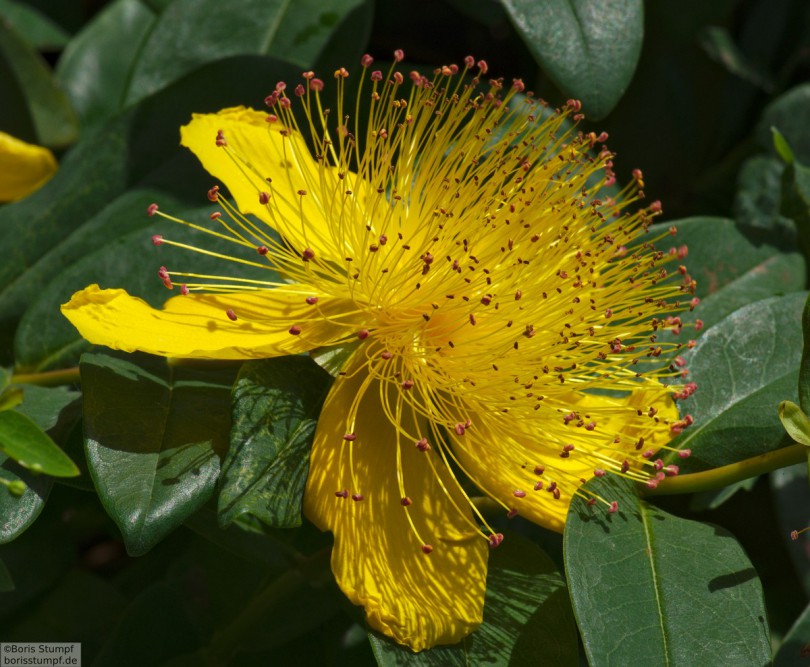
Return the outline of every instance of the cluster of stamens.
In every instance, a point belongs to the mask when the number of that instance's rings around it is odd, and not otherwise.
[[[509,517],[523,512],[526,503],[569,501],[576,494],[615,513],[619,505],[580,487],[589,478],[615,473],[653,488],[679,470],[655,455],[693,419],[663,420],[656,405],[588,403],[588,396],[632,396],[651,384],[669,383],[672,398],[686,400],[697,387],[680,381],[688,373],[678,352],[695,344],[659,335],[702,325],[685,323],[678,313],[697,306],[693,282],[684,267],[666,268],[687,256],[686,247],[657,250],[675,231],[649,227],[662,210],[658,201],[643,207],[643,174],[635,169],[627,186],[610,196],[605,191],[616,182],[607,134],[577,131],[581,104],[573,100],[556,110],[526,92],[521,81],[482,80],[488,66],[469,57],[462,66],[444,66],[428,77],[413,71],[407,79],[395,67],[405,56],[398,50],[388,73],[372,69],[373,59],[366,55],[354,108],[346,109],[347,69],[336,70],[337,103],[334,110],[322,107],[323,81],[307,71],[290,96],[283,81],[267,96],[267,133],[283,137],[284,156],[290,165],[315,163],[290,175],[258,173],[221,129],[211,140],[252,179],[264,217],[283,237],[270,232],[265,223],[246,216],[214,185],[207,197],[222,209],[211,214],[212,229],[173,218],[151,206],[149,212],[235,243],[246,251],[233,255],[202,251],[246,266],[273,269],[283,280],[263,281],[235,276],[208,276],[160,269],[159,276],[169,289],[178,281],[183,292],[278,289],[293,293],[340,331],[333,344],[357,345],[367,376],[346,418],[342,447],[358,447],[355,426],[363,393],[378,382],[383,408],[397,432],[396,447],[414,447],[430,459],[430,465],[462,470],[485,492],[493,484],[464,465],[465,438],[490,439],[501,468],[525,481],[502,504]],[[364,502],[363,481],[351,472],[351,487],[335,490],[336,501]],[[478,526],[493,548],[502,541],[468,497]],[[406,491],[407,480],[398,474],[400,504],[406,513],[419,508]],[[353,305],[342,314],[326,313],[321,306],[325,299],[341,299]],[[306,340],[308,321],[289,321],[289,334]],[[327,221],[328,233],[315,233],[308,222],[314,212]],[[197,249],[157,234],[153,243]],[[426,554],[435,549],[408,519]],[[368,101],[368,123],[358,121],[360,105]],[[242,322],[240,312],[227,309],[222,318]],[[654,448],[644,443],[647,433],[661,434]],[[295,182],[294,197],[275,183]],[[426,433],[403,425],[427,422]],[[423,419],[401,419],[406,412]]]

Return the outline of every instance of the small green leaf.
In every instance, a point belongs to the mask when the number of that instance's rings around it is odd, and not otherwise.
[[[773,135],[773,142],[775,150],[784,163],[789,165],[794,163],[795,157],[789,143],[776,127],[772,127],[770,128]]]
[[[213,495],[220,468],[220,458],[225,452],[230,424],[230,391],[235,369],[233,365],[219,363],[170,365],[164,359],[143,355],[117,355],[86,354],[82,357],[81,372],[84,402],[85,447],[89,469],[102,503],[121,531],[129,554],[140,555],[149,550],[204,504]]]
[[[763,112],[755,131],[755,136],[760,147],[772,155],[776,152],[771,131],[771,127],[776,127],[789,144],[796,159],[804,163],[810,163],[810,83],[804,83],[785,92],[770,103]]]
[[[779,417],[785,429],[792,439],[798,443],[810,447],[810,420],[801,409],[798,405],[790,401],[783,401],[779,404],[778,411]]]
[[[681,412],[692,414],[695,423],[671,444],[677,448],[692,448],[692,457],[678,462],[683,470],[695,471],[731,463],[776,449],[782,444],[785,434],[774,408],[786,397],[795,398],[801,343],[800,318],[807,294],[798,293],[780,297],[775,297],[756,302],[738,310],[701,334],[694,349],[683,353],[689,372],[688,379],[697,383],[698,391],[680,404]]]
[[[489,561],[483,624],[460,644],[435,647],[417,654],[374,632],[369,635],[373,651],[380,667],[465,667],[471,665],[579,665],[577,639],[573,616],[564,581],[553,562],[538,546],[514,533],[508,533],[500,546],[491,553]]]
[[[626,90],[634,74],[641,49],[644,28],[642,0],[623,0],[608,3],[597,0],[501,0],[517,31],[544,71],[565,94],[581,101],[586,115],[593,120],[601,119],[612,110]]]
[[[720,26],[706,26],[699,38],[700,44],[712,60],[724,67],[727,71],[767,92],[771,92],[774,87],[773,77],[762,66],[748,58],[734,42],[732,37],[727,28]]]
[[[22,89],[27,109],[35,131],[37,143],[54,148],[66,147],[76,139],[78,131],[75,115],[66,95],[56,84],[49,68],[42,58],[17,34],[5,23],[0,22],[0,60],[4,60],[7,67]]]
[[[334,347],[330,347],[318,348],[310,351],[310,355],[317,365],[322,368],[331,375],[335,377],[342,371],[346,363],[354,353],[358,346],[358,343],[352,343]]]
[[[230,436],[230,447],[222,467],[222,487],[218,502],[220,524],[226,527],[241,515],[250,514],[271,527],[287,528],[301,525],[302,499],[309,467],[309,455],[322,404],[331,382],[329,375],[303,355],[245,363],[233,387],[233,425]]]
[[[753,566],[736,540],[722,528],[678,518],[640,500],[631,482],[614,478],[593,479],[584,488],[610,501],[618,501],[618,512],[610,515],[604,508],[587,506],[587,498],[575,496],[568,514],[564,537],[564,557],[571,598],[590,665],[694,665],[697,655],[701,665],[765,665],[770,663],[771,651],[761,584]]]
[[[9,410],[0,412],[0,452],[29,470],[58,477],[72,477],[80,474],[79,470],[66,454],[45,434],[33,420],[17,411]]]
[[[11,575],[2,560],[0,560],[0,593],[4,593],[8,592],[13,591],[15,587]]]
[[[54,51],[62,48],[70,41],[70,35],[63,29],[44,14],[27,4],[10,0],[0,0],[0,16],[9,23],[31,48],[40,51]]]

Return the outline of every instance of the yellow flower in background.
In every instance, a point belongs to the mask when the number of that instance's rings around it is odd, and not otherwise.
[[[0,202],[6,202],[15,201],[29,195],[47,182],[57,170],[58,165],[51,151],[43,147],[27,143],[0,131],[0,173],[2,177],[0,181]]]
[[[681,329],[677,311],[689,306],[694,286],[682,267],[664,268],[684,253],[654,247],[671,233],[649,234],[648,227],[661,205],[640,206],[641,173],[615,197],[602,194],[615,180],[605,136],[565,129],[580,118],[577,101],[555,111],[523,92],[520,80],[505,89],[500,79],[481,85],[485,62],[440,68],[431,76],[374,71],[366,55],[356,100],[343,97],[347,70],[336,71],[337,103],[327,110],[320,96],[324,83],[308,71],[290,96],[283,82],[266,98],[270,114],[240,107],[194,117],[181,131],[182,142],[231,193],[228,199],[215,185],[208,197],[219,204],[210,233],[235,243],[232,261],[274,270],[283,278],[267,281],[160,269],[165,285],[182,291],[158,310],[121,290],[90,287],[74,295],[62,310],[90,343],[175,357],[246,359],[270,357],[353,343],[356,347],[326,400],[315,435],[304,502],[306,517],[335,536],[331,567],[341,588],[354,603],[364,606],[370,625],[415,650],[458,641],[481,623],[488,551],[503,539],[476,509],[455,474],[459,470],[511,514],[560,532],[574,494],[614,512],[617,504],[580,488],[590,478],[612,472],[652,486],[677,470],[654,457],[691,419],[679,420],[673,399],[693,390],[663,383],[682,371],[664,358],[682,344],[656,340],[663,329]],[[154,236],[154,243],[188,247],[165,234]]]

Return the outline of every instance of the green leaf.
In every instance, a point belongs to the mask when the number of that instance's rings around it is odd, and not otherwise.
[[[762,66],[748,58],[734,42],[732,37],[727,28],[720,26],[706,26],[699,37],[700,44],[712,60],[719,64],[732,74],[767,92],[772,92],[774,85],[773,78]]]
[[[804,83],[788,91],[777,98],[766,107],[756,128],[755,136],[761,148],[772,155],[776,155],[771,128],[776,127],[791,147],[796,159],[804,163],[810,163],[810,83]]]
[[[482,665],[531,665],[536,664],[579,665],[577,639],[573,616],[564,581],[551,559],[537,546],[516,534],[508,533],[499,548],[490,553],[483,624],[460,644],[439,647],[415,653],[376,633],[368,635],[380,667],[420,666],[431,667]]]
[[[593,120],[601,119],[613,109],[627,88],[633,76],[640,53],[644,29],[642,0],[624,0],[608,3],[597,0],[501,0],[517,31],[537,61],[549,77],[566,95],[580,100],[587,116]]]
[[[81,393],[64,386],[52,387],[42,387],[34,385],[19,385],[23,390],[23,403],[16,409],[31,419],[44,431],[49,431],[58,425],[61,418],[68,409],[76,406],[81,397]]]
[[[694,665],[697,656],[701,665],[765,665],[770,663],[771,653],[762,590],[756,571],[733,536],[722,528],[678,518],[638,499],[631,482],[615,478],[593,479],[584,488],[610,501],[618,501],[619,512],[610,515],[602,508],[586,506],[586,499],[576,495],[569,510],[564,537],[564,557],[571,598],[590,665]]]
[[[809,604],[784,637],[781,645],[775,656],[774,667],[806,667],[810,643],[810,606]]]
[[[750,477],[748,478],[719,489],[695,493],[692,497],[689,503],[689,509],[694,512],[715,509],[719,507],[735,495],[739,490],[751,491],[760,477]]]
[[[17,411],[9,410],[0,412],[0,452],[29,470],[58,477],[69,477],[79,475],[80,471],[70,459],[39,427],[33,420]]]
[[[132,68],[140,55],[143,44],[157,20],[156,14],[139,0],[117,0],[103,9],[70,43],[60,58],[55,76],[69,95],[80,118],[84,130],[95,128],[116,114],[123,106],[130,82]]]
[[[304,68],[311,67],[341,20],[362,4],[369,4],[361,0],[233,0],[223,12],[220,0],[175,0],[164,11],[147,39],[133,72],[126,103],[130,104],[158,90],[204,63],[240,54],[272,55]]]
[[[694,349],[683,354],[690,373],[688,378],[698,384],[698,390],[691,397],[680,404],[682,413],[692,413],[695,423],[671,444],[679,448],[692,448],[692,457],[678,462],[684,470],[694,471],[728,464],[778,448],[785,436],[776,411],[777,404],[786,398],[795,398],[801,344],[800,325],[801,309],[807,295],[800,293],[761,300],[738,310],[701,334]]]
[[[226,527],[241,515],[250,514],[271,527],[288,528],[301,525],[303,493],[309,468],[309,455],[322,404],[332,379],[307,357],[295,356],[245,363],[240,371],[233,389],[231,444],[222,467],[222,483],[218,503],[220,524]]]
[[[808,488],[808,469],[806,464],[802,463],[777,470],[767,476],[770,486],[778,520],[778,525],[786,546],[786,550],[793,563],[806,595],[810,595],[810,530],[800,534],[796,542],[790,538],[791,531],[803,529],[809,525],[807,509],[810,505],[810,488]]]
[[[769,228],[779,225],[789,224],[786,218],[781,217],[779,212],[780,202],[781,179],[784,166],[780,160],[766,156],[756,156],[744,162],[738,174],[737,191],[734,201],[734,216],[741,225]]]
[[[770,128],[773,135],[773,142],[775,151],[784,163],[789,165],[794,163],[795,157],[789,143],[776,127],[772,127]]]
[[[799,246],[806,257],[810,257],[810,169],[797,161],[793,161],[786,166],[782,174],[780,214],[794,221],[797,229]]]
[[[788,434],[795,441],[806,446],[810,447],[810,420],[801,409],[798,405],[790,401],[782,401],[778,407],[779,418]]]
[[[45,15],[36,9],[26,4],[9,0],[0,0],[0,15],[25,41],[32,48],[39,51],[51,51],[63,48],[71,38],[69,34]]]
[[[2,560],[0,560],[0,593],[4,593],[8,592],[13,591],[15,587],[11,575]]]
[[[54,148],[64,147],[75,141],[77,134],[77,125],[75,115],[65,94],[56,84],[46,63],[30,46],[5,23],[0,22],[0,57],[22,90],[28,113],[34,128],[37,143]]]
[[[0,454],[0,479],[4,480],[9,483],[24,483],[25,489],[21,495],[14,495],[5,485],[0,485],[0,544],[11,542],[21,535],[37,519],[45,505],[53,484],[53,478],[45,475],[33,475],[7,456]]]
[[[810,411],[810,295],[804,306],[802,313],[803,350],[800,364],[798,390],[799,404],[803,410]]]
[[[220,458],[225,452],[230,424],[230,392],[234,371],[233,364],[168,364],[166,360],[145,355],[114,355],[88,354],[82,358],[81,373],[84,396],[85,445],[88,464],[102,504],[121,531],[130,555],[143,555],[212,497],[220,470]]]

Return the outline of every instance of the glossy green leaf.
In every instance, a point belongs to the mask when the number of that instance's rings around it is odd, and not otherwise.
[[[4,593],[9,592],[14,590],[14,583],[8,570],[2,560],[0,560],[0,593]]]
[[[36,50],[56,50],[64,47],[70,39],[70,35],[63,29],[44,14],[27,4],[10,0],[0,0],[0,14],[25,41],[31,47]]]
[[[579,665],[577,639],[573,616],[564,581],[551,559],[537,546],[516,534],[509,533],[499,547],[490,554],[483,624],[460,644],[437,647],[417,654],[376,633],[368,635],[380,667],[404,667],[408,666],[435,667],[479,665]]]
[[[785,437],[776,409],[780,401],[795,398],[801,349],[801,312],[806,296],[803,292],[759,301],[738,310],[701,334],[694,349],[683,354],[690,372],[689,379],[697,383],[698,391],[680,404],[681,412],[693,415],[695,423],[673,442],[673,446],[692,449],[692,456],[679,462],[682,468],[691,471],[728,464],[778,448]]]
[[[135,65],[126,101],[130,104],[158,90],[204,63],[240,54],[272,55],[304,68],[311,67],[341,20],[365,0],[302,0],[295,2],[288,0],[235,0],[229,3],[227,12],[223,12],[220,0],[175,0],[164,11],[145,43],[142,54]],[[275,82],[267,81],[268,90]]]
[[[56,77],[68,94],[82,122],[83,131],[94,128],[113,116],[122,108],[129,87],[132,69],[142,52],[143,44],[157,20],[156,14],[145,4],[139,0],[116,0],[103,9],[70,43],[60,58],[56,72]]]
[[[225,452],[230,424],[230,392],[234,371],[233,364],[169,364],[163,359],[146,355],[112,356],[89,354],[82,358],[81,371],[84,400],[85,445],[88,464],[102,504],[121,531],[129,554],[144,554],[213,496],[220,469],[220,458]]]
[[[331,382],[329,375],[306,357],[296,356],[245,363],[240,371],[233,389],[233,425],[230,436],[230,447],[223,463],[221,489],[218,502],[220,524],[229,525],[238,516],[249,513],[271,527],[286,528],[300,526],[304,488],[309,468],[309,455],[321,407]]]
[[[779,404],[778,411],[780,421],[790,437],[798,443],[810,447],[810,420],[801,409],[798,405],[790,401],[784,401]]]
[[[569,511],[564,537],[565,564],[571,598],[590,665],[696,665],[695,660],[707,665],[769,665],[771,652],[761,584],[751,563],[735,538],[722,528],[678,518],[640,500],[630,482],[616,478],[591,480],[585,488],[609,500],[618,502],[619,512],[610,515],[602,505],[586,506],[586,499],[575,497]]]
[[[779,214],[780,200],[781,178],[784,166],[781,161],[775,158],[761,155],[749,159],[743,164],[738,173],[737,190],[734,201],[734,217],[742,225],[770,228],[780,224],[790,224]]]
[[[502,0],[514,26],[541,67],[564,94],[580,100],[587,117],[597,120],[607,115],[617,103],[630,83],[640,54],[644,29],[642,0],[623,0],[607,3],[596,0]]]
[[[773,667],[806,667],[810,653],[810,605],[808,605],[783,639],[774,659]]]
[[[34,128],[37,143],[50,147],[65,147],[77,138],[77,127],[76,118],[68,99],[64,93],[56,84],[46,63],[28,44],[5,23],[0,22],[0,60],[4,61],[8,69],[21,87],[28,112]]]
[[[0,453],[14,460],[26,469],[58,477],[69,477],[79,475],[79,470],[70,459],[33,420],[19,412],[12,410],[0,412]]]
[[[21,495],[13,494],[5,485],[0,485],[0,544],[13,541],[29,527],[37,519],[45,505],[53,484],[53,478],[46,475],[33,475],[7,456],[0,454],[0,478],[9,483],[24,484],[26,488]]]

